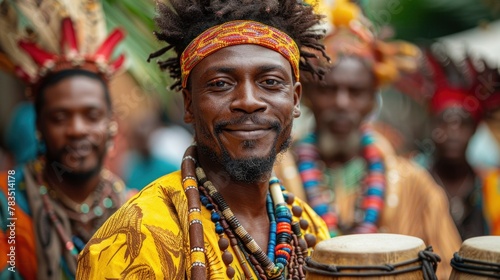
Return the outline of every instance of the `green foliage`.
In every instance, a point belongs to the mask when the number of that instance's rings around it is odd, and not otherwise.
[[[401,39],[412,41],[428,40],[458,32],[475,27],[496,19],[500,19],[500,1],[496,0],[380,0],[366,1],[360,1],[366,14],[375,24],[377,28],[387,25],[392,26],[395,30],[395,37]]]
[[[128,70],[143,89],[146,94],[158,94],[166,104],[172,95],[176,93],[170,91],[168,87],[172,83],[167,73],[161,71],[154,61],[147,62],[148,55],[162,47],[153,34],[155,27],[153,19],[155,12],[155,4],[153,0],[103,0],[103,7],[106,17],[106,21],[107,25],[110,30],[117,26],[121,27],[127,32],[127,36],[122,46],[125,50],[127,56]]]

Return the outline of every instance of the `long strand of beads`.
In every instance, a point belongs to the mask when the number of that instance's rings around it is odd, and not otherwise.
[[[225,229],[225,233],[228,237],[230,241],[230,244],[234,251],[239,262],[242,266],[246,279],[253,279],[253,278],[250,271],[249,265],[246,258],[245,258],[244,254],[240,249],[237,238],[234,235],[225,219],[222,216],[221,220],[221,224],[224,228]]]
[[[62,224],[58,218],[52,206],[47,194],[47,188],[43,185],[40,186],[40,191],[42,195],[42,199],[44,207],[48,214],[50,218],[53,225],[55,226],[57,234],[58,234],[66,249],[70,252],[72,256],[77,259],[78,252],[79,253],[74,244],[68,236],[63,228]]]
[[[290,254],[292,249],[290,245],[291,239],[291,223],[292,215],[286,204],[281,190],[281,186],[279,181],[276,177],[272,177],[269,182],[269,187],[272,199],[275,206],[275,211],[277,226],[277,231],[276,240],[277,244],[275,249],[276,259],[276,264],[281,272],[288,265],[288,261],[290,258]]]
[[[273,202],[270,194],[268,193],[267,197],[266,206],[268,212],[268,216],[270,221],[269,237],[268,248],[267,253],[268,251],[268,258],[273,262],[275,262],[276,236],[277,234],[277,224],[275,215],[274,211]]]
[[[55,228],[58,235],[65,247],[76,260],[78,253],[79,253],[74,244],[68,236],[64,229],[62,224],[55,212],[51,204],[50,200],[48,196],[48,191],[47,187],[43,183],[44,181],[42,177],[43,165],[42,161],[36,161],[32,167],[38,184],[40,185],[39,190],[42,197],[43,206],[47,212],[52,223]]]
[[[200,198],[202,203],[207,209],[211,211],[211,219],[215,226],[215,232],[219,235],[219,239],[218,246],[222,253],[222,259],[227,268],[226,269],[226,274],[230,280],[235,276],[235,270],[230,265],[233,261],[233,257],[229,251],[227,251],[230,244],[230,241],[224,237],[225,230],[221,223],[222,218],[218,210],[217,205],[214,204],[210,197],[206,195],[206,191],[203,186],[199,186],[200,194]],[[247,267],[242,264],[245,275],[247,279],[251,277],[251,275]]]
[[[354,232],[357,233],[370,233],[377,232],[377,228],[376,224],[378,220],[384,204],[384,196],[386,184],[385,175],[385,168],[381,153],[374,144],[375,140],[368,129],[363,129],[363,133],[361,141],[364,148],[363,150],[363,154],[368,164],[369,171],[364,183],[367,187],[363,198],[362,207],[365,213],[362,224],[357,227]]]
[[[206,264],[203,229],[201,218],[200,198],[199,194],[197,181],[194,173],[196,162],[193,156],[196,154],[196,146],[190,146],[186,151],[181,165],[182,185],[187,197],[188,205],[189,235],[190,241],[191,269],[191,279],[202,280],[207,279],[206,272]]]
[[[276,264],[272,262],[245,229],[241,225],[221,195],[216,189],[214,185],[208,180],[202,168],[198,167],[196,170],[199,182],[209,191],[209,195],[213,198],[220,208],[223,215],[236,234],[242,241],[245,246],[252,254],[263,267],[267,275],[272,279],[279,277],[282,273],[284,268],[283,264],[279,263]],[[283,196],[281,194],[281,201],[284,202]],[[274,201],[275,205],[276,201]]]
[[[361,142],[363,157],[367,164],[368,171],[366,176],[363,181],[364,193],[362,198],[361,207],[364,212],[364,218],[357,227],[353,229],[353,233],[370,233],[377,232],[376,224],[378,220],[384,204],[383,199],[386,185],[385,176],[385,168],[381,153],[374,144],[375,140],[368,126],[363,126],[362,133]],[[297,151],[299,158],[298,166],[300,175],[304,185],[309,203],[315,212],[322,217],[329,229],[331,237],[339,235],[338,215],[333,202],[328,199],[323,193],[322,178],[322,173],[318,166],[319,157],[319,153],[315,145],[317,141],[315,133],[313,133],[304,138],[301,142]]]

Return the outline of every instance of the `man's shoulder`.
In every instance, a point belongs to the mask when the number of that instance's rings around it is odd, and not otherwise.
[[[322,218],[304,201],[297,197],[295,197],[293,203],[292,208],[292,212],[294,211],[293,206],[299,206],[301,210],[300,209],[301,214],[301,218],[305,220],[309,223],[309,228],[305,231],[312,234],[316,236],[318,242],[322,240],[328,239],[330,237],[327,226]],[[292,195],[292,193],[288,192],[288,195]]]
[[[428,171],[417,163],[409,159],[399,156],[394,156],[394,162],[389,166],[387,166],[386,177],[388,184],[397,185],[400,190],[405,192],[409,192],[415,195],[420,194],[426,197],[435,196],[439,197],[441,196],[445,196],[444,192]]]
[[[173,194],[183,193],[181,174],[180,171],[178,171],[165,175],[155,180],[149,184],[134,196],[128,200],[127,204],[133,203],[140,206],[145,205],[150,205],[152,200],[153,201],[158,199],[163,200],[172,198]]]
[[[157,179],[131,198],[116,211],[105,223],[96,234],[98,237],[107,231],[106,228],[122,228],[139,230],[143,224],[148,224],[153,225],[165,222],[165,215],[173,215],[173,213],[180,212],[185,208],[187,214],[187,203],[184,192],[182,188],[181,181],[180,172],[175,172]],[[179,211],[171,211],[176,208]]]

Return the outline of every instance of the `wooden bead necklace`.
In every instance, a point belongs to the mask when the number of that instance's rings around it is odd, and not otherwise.
[[[294,201],[294,195],[283,193],[284,189],[277,178],[273,177],[269,183],[269,192],[266,203],[270,224],[269,241],[266,254],[249,234],[241,225],[221,195],[212,183],[207,179],[202,167],[196,167],[196,146],[193,145],[187,149],[181,166],[182,182],[188,200],[189,214],[189,229],[191,256],[192,263],[191,272],[192,279],[206,279],[206,260],[203,239],[203,228],[201,220],[201,210],[200,202],[211,214],[211,219],[215,226],[215,231],[219,236],[218,246],[221,251],[223,261],[227,268],[226,273],[227,277],[232,278],[236,272],[231,266],[234,257],[227,250],[230,245],[241,265],[246,278],[251,279],[251,269],[262,279],[285,279],[285,268],[288,268],[288,277],[293,276],[297,279],[305,279],[305,274],[303,269],[304,259],[308,252],[307,248],[315,245],[315,237],[310,234],[306,234],[303,239],[301,230],[307,229],[309,223],[301,218],[302,210],[299,206],[293,206],[291,212],[287,205],[291,205]],[[301,220],[292,223],[292,214]]]

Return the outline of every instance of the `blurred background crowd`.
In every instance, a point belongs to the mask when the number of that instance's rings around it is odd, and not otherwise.
[[[169,76],[157,70],[154,62],[146,62],[148,54],[157,49],[158,45],[151,31],[154,27],[152,16],[154,12],[154,1],[104,0],[103,5],[108,30],[121,25],[127,32],[125,43],[119,48],[127,54],[127,69],[111,82],[115,111],[119,119],[119,133],[107,161],[107,167],[124,178],[129,187],[140,188],[146,182],[179,166],[182,154],[191,141],[191,128],[183,123],[181,95],[169,89]],[[437,1],[423,0],[378,0],[374,1],[356,1],[373,24],[379,37],[385,40],[402,39],[422,47],[441,44],[450,58],[460,61],[467,57],[483,61],[495,68],[500,60],[500,2],[492,0],[441,0]],[[425,164],[435,148],[435,143],[430,125],[425,97],[432,94],[432,79],[413,82],[404,80],[380,89],[380,109],[374,120],[377,126],[392,143],[400,154]],[[0,78],[2,97],[0,104],[0,168],[5,170],[34,158],[36,151],[33,108],[26,96],[24,85],[11,72],[8,63],[3,63]],[[473,166],[490,168],[500,166],[500,118],[493,116],[480,122],[467,148],[467,157]],[[296,123],[295,131],[299,135],[308,129],[312,115],[305,113]]]
[[[500,81],[498,69],[500,62],[500,1],[491,0],[359,0],[354,2],[370,22],[373,33],[381,41],[403,40],[417,46],[419,50],[417,69],[411,73],[401,75],[378,89],[376,109],[371,119],[374,129],[391,143],[397,154],[427,169],[435,181],[445,189],[454,189],[453,193],[447,192],[450,203],[450,212],[463,238],[496,232],[476,224],[469,228],[459,228],[466,218],[481,222],[474,214],[479,195],[473,190],[483,191],[482,186],[489,184],[498,191],[499,186],[496,175],[500,167],[500,111],[495,99],[478,100],[477,93],[485,89],[488,96],[500,96]],[[179,169],[184,150],[192,143],[192,129],[183,122],[182,95],[168,88],[173,83],[166,73],[159,71],[154,61],[148,62],[148,55],[160,47],[152,32],[155,4],[153,0],[101,0],[108,30],[119,25],[128,35],[118,50],[127,56],[126,68],[109,83],[119,131],[107,156],[105,166],[123,179],[131,195],[158,177]],[[36,158],[39,151],[35,130],[35,115],[33,105],[26,96],[26,87],[14,74],[14,65],[0,55],[0,89],[1,93],[0,112],[0,170],[14,169]],[[314,114],[308,110],[308,104],[304,104],[302,115],[294,124],[294,138],[300,139],[314,128]],[[450,101],[458,101],[468,116],[464,117],[459,113],[441,114]],[[324,0],[317,10],[331,17],[330,10],[320,8],[333,5],[334,0]],[[467,96],[475,96],[478,103],[468,103]],[[5,3],[9,0],[0,0],[0,14]],[[31,15],[23,14],[27,23]],[[483,201],[489,197],[480,195]]]

